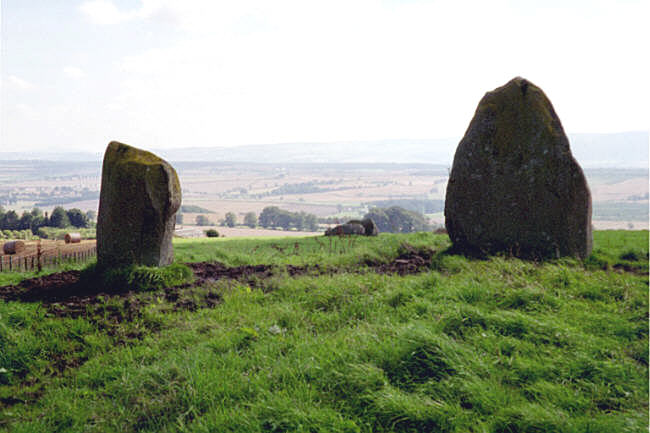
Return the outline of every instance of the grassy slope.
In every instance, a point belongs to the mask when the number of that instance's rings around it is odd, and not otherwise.
[[[304,431],[597,432],[648,431],[648,232],[596,232],[594,255],[584,265],[571,259],[542,264],[502,258],[481,261],[440,254],[434,258],[431,272],[407,277],[351,273],[293,278],[280,275],[250,286],[224,281],[199,290],[220,291],[224,302],[215,308],[175,312],[158,292],[139,294],[147,305],[142,314],[120,324],[102,322],[101,309],[89,311],[88,318],[54,318],[40,305],[0,301],[0,396],[6,403],[12,398],[26,402],[6,405],[0,414],[0,429],[28,432],[73,431]],[[220,260],[230,265],[262,263],[291,264],[320,263],[333,268],[358,268],[354,264],[367,259],[391,259],[397,255],[402,242],[444,250],[448,242],[445,236],[414,234],[345,241],[321,239],[177,241],[178,261]],[[618,264],[645,269],[637,274],[613,272],[611,266]],[[106,299],[107,306],[125,308],[121,301]]]

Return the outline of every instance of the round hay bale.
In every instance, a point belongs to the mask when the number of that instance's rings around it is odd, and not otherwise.
[[[23,241],[17,240],[12,241],[4,242],[3,249],[4,254],[11,255],[20,253],[24,251],[25,249],[25,244]]]
[[[81,241],[81,237],[80,233],[76,232],[72,232],[74,233],[66,233],[65,237],[64,239],[66,244],[73,243],[80,243]]]

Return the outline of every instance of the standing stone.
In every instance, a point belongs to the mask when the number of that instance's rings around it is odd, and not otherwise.
[[[330,228],[325,231],[325,236],[332,236],[355,235],[365,235],[365,229],[363,225],[356,223],[345,223],[347,224],[338,225],[334,227]]]
[[[99,210],[97,222],[97,244],[98,268],[103,269],[134,264],[150,266],[163,266],[171,264],[173,260],[172,238],[175,224],[175,215],[181,204],[181,192],[179,180],[176,172],[170,164],[153,154],[118,142],[111,142],[106,149],[103,163]]]
[[[351,220],[346,223],[349,224],[359,224],[363,226],[365,231],[364,234],[366,236],[377,236],[379,232],[377,226],[374,221],[370,218],[365,218],[361,220]]]
[[[592,246],[591,213],[591,196],[583,171],[573,157],[563,128],[549,100],[541,89],[523,78],[518,77],[483,97],[467,130],[456,151],[447,189],[445,207],[446,227],[456,250],[470,254],[483,254],[503,251],[520,257],[537,258],[572,256],[584,258],[590,254]]]

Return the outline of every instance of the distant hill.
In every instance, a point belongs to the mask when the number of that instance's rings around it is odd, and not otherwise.
[[[364,162],[373,163],[431,163],[451,166],[454,154],[459,138],[442,139],[359,141],[320,143],[285,143],[261,145],[251,145],[228,148],[224,147],[158,150],[159,154],[172,161],[217,161],[282,163],[299,162],[342,163]],[[648,131],[605,134],[568,134],[573,154],[583,167],[626,168],[647,168],[649,159],[648,147],[649,141]]]
[[[649,131],[638,131],[636,132],[629,132],[606,134],[593,134],[589,133],[575,134],[569,134],[570,143],[574,156],[581,165],[588,167],[648,168],[649,162]]]
[[[152,151],[171,161],[214,161],[274,163],[431,163],[451,166],[454,153],[460,138],[447,138],[445,139],[393,139],[369,141],[347,141],[320,143],[287,143],[248,145],[233,147],[203,147],[164,149],[152,149]],[[649,153],[648,154],[649,136],[648,130],[606,134],[595,134],[591,133],[569,134],[572,151],[577,160],[583,167],[628,168],[641,168],[648,167]],[[0,160],[40,160],[73,162],[86,161],[101,161],[101,155],[97,153],[82,153],[50,152],[46,153],[0,152]]]
[[[233,147],[189,148],[185,149],[162,149],[157,152],[162,156],[172,161],[196,161],[219,160],[235,162],[298,163],[410,163],[414,162],[427,163],[445,163],[451,159],[457,143],[457,139],[431,139],[411,140],[398,139],[394,140],[364,141],[349,141],[318,143],[287,143],[252,145]]]
[[[21,152],[17,151],[5,152],[0,152],[0,161],[50,161],[66,163],[86,162],[102,160],[104,154],[97,152],[98,153],[86,152],[80,152],[69,150],[63,150],[61,151],[43,151]]]

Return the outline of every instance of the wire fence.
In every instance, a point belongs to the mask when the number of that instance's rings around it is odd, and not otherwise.
[[[96,246],[94,244],[84,248],[80,248],[76,250],[63,252],[57,248],[46,250],[28,255],[4,255],[0,256],[0,272],[28,272],[41,269],[47,267],[58,267],[66,263],[81,263],[89,261],[96,257]]]

